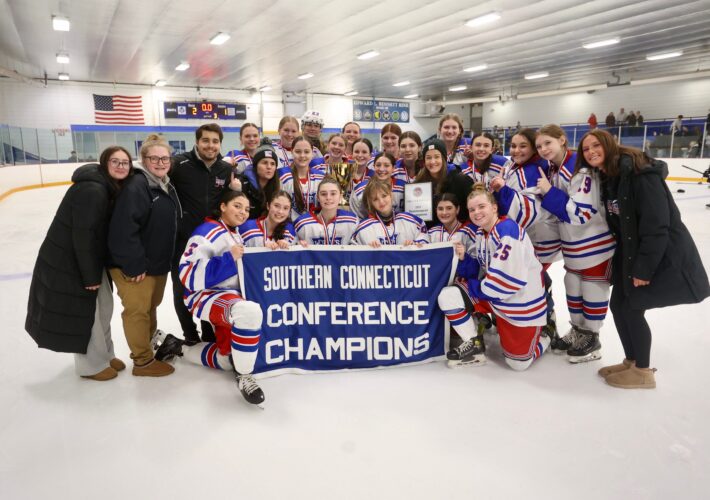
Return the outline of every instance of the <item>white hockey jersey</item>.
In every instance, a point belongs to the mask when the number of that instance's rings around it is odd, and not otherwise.
[[[367,210],[363,198],[364,192],[369,179],[367,179],[358,184],[350,195],[349,201],[351,211],[361,219],[366,219],[368,216]],[[392,183],[392,204],[394,212],[402,212],[404,209],[404,186],[407,184],[401,179],[396,179],[393,177],[391,181]]]
[[[291,212],[291,219],[295,220],[302,215],[311,211],[317,208],[317,189],[320,182],[324,177],[324,173],[320,168],[310,167],[308,175],[308,180],[301,183],[301,190],[303,202],[305,207],[303,212],[299,212],[294,201]],[[282,168],[277,171],[281,184],[282,189],[294,197],[294,180],[291,168]]]
[[[295,225],[296,232],[299,240],[304,241],[311,245],[346,245],[350,244],[352,235],[358,223],[358,219],[353,212],[341,209],[338,209],[335,217],[330,223],[326,224],[318,213],[313,212],[303,215],[296,220]]]
[[[488,190],[491,182],[490,181],[497,176],[503,176],[504,171],[507,164],[512,163],[506,157],[498,155],[492,155],[489,167],[485,172],[481,172],[475,165],[474,161],[470,160],[462,169],[462,173],[468,176],[476,183],[483,183]]]
[[[238,227],[238,231],[241,236],[246,247],[264,247],[265,243],[269,241],[273,241],[272,238],[267,236],[269,228],[267,216],[263,216],[256,219],[249,219],[242,225]],[[286,226],[283,239],[288,242],[289,245],[293,245],[296,241],[296,232],[292,223],[288,222]]]
[[[239,150],[233,150],[225,155],[225,161],[230,161],[230,158],[233,159],[234,171],[237,174],[242,174],[247,169],[252,167],[252,159],[250,155],[245,151]]]
[[[428,243],[429,239],[426,226],[420,218],[407,212],[400,212],[395,214],[391,223],[387,225],[376,215],[361,221],[357,226],[351,240],[352,244],[366,245],[373,241],[377,240],[383,245],[402,245],[407,241],[412,241],[416,243]]]
[[[463,223],[459,222],[453,232],[447,231],[443,224],[439,223],[428,229],[429,239],[431,243],[450,241],[460,241],[464,246],[467,253],[473,256],[475,255],[475,244],[478,227],[471,222]]]

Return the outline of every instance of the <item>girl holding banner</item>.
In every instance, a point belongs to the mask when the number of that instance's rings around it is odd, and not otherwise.
[[[549,347],[550,339],[546,335],[541,336],[542,327],[546,324],[546,304],[541,265],[535,256],[531,241],[524,231],[511,219],[499,216],[496,200],[483,184],[477,184],[469,196],[467,205],[471,221],[478,226],[475,247],[475,257],[467,254],[464,245],[458,241],[453,244],[459,260],[457,275],[464,280],[443,289],[438,298],[439,305],[457,333],[464,341],[460,346],[449,351],[447,355],[451,367],[469,364],[481,364],[485,362],[485,346],[482,333],[477,333],[477,326],[471,313],[474,309],[494,314],[502,348],[507,364],[515,370],[525,370]]]
[[[317,196],[320,209],[303,215],[296,220],[295,225],[299,242],[302,246],[306,247],[312,244],[319,245],[350,245],[352,235],[358,222],[358,218],[354,213],[339,208],[342,197],[341,186],[335,178],[327,176],[319,183]]]
[[[267,214],[255,219],[249,219],[239,227],[239,232],[242,237],[246,247],[266,247],[272,249],[286,249],[296,241],[296,233],[289,217],[292,205],[291,195],[280,189],[267,204]]]

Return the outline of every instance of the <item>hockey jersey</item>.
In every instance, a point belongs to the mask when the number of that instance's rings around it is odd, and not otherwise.
[[[272,238],[267,236],[269,227],[267,216],[263,216],[256,219],[249,219],[242,225],[238,227],[238,231],[241,236],[246,247],[263,247],[267,241],[273,241]],[[296,232],[292,223],[288,222],[286,226],[283,239],[291,245],[295,243],[296,239]]]
[[[324,177],[324,172],[318,168],[309,168],[308,180],[301,183],[301,189],[302,197],[305,208],[303,212],[299,212],[294,201],[291,212],[291,219],[295,220],[302,215],[309,212],[317,207],[317,189],[320,182]],[[294,195],[294,180],[291,168],[282,168],[277,171],[281,184],[283,190],[287,192],[293,197]]]
[[[358,219],[354,213],[342,209],[338,209],[335,217],[330,223],[326,224],[322,219],[318,213],[312,212],[301,216],[296,220],[295,225],[296,232],[299,240],[304,241],[311,245],[346,245],[350,244],[352,235],[358,223]]]
[[[470,142],[466,138],[462,137],[459,142],[459,143],[452,153],[447,155],[447,163],[452,164],[457,168],[461,170],[465,168],[467,164],[467,160],[464,152],[469,146]]]
[[[246,151],[238,150],[232,150],[224,157],[228,161],[233,158],[234,173],[238,174],[242,174],[248,168],[252,168],[252,160],[250,155]]]
[[[563,258],[566,267],[572,270],[582,270],[591,268],[611,258],[615,250],[615,239],[609,229],[606,219],[604,206],[601,202],[601,183],[600,174],[597,170],[586,167],[581,168],[577,173],[573,175],[576,156],[573,152],[569,161],[565,161],[558,169],[550,169],[550,181],[553,186],[542,199],[542,207],[557,217]]]
[[[195,314],[199,314],[199,309],[209,301],[209,297],[214,294],[214,290],[229,290],[240,291],[236,263],[229,249],[236,244],[244,244],[237,230],[230,228],[220,221],[208,219],[193,232],[180,259],[178,271],[180,279],[185,289],[184,301],[189,310]]]
[[[503,175],[506,165],[511,162],[504,156],[496,155],[492,155],[489,167],[485,172],[481,172],[476,166],[474,160],[469,160],[462,170],[462,173],[468,176],[476,183],[483,183],[488,190],[489,188],[490,182],[494,177]]]
[[[457,222],[456,228],[450,232],[445,228],[443,224],[438,223],[428,229],[429,241],[433,243],[451,241],[459,241],[463,244],[468,254],[474,255],[476,235],[478,227],[471,222],[465,223]]]
[[[402,245],[407,241],[412,241],[416,243],[428,243],[429,239],[426,226],[420,218],[407,212],[399,212],[394,215],[392,222],[388,225],[383,222],[377,215],[372,216],[360,222],[357,226],[352,236],[351,243],[353,244],[366,245],[373,241],[377,240],[383,245]]]
[[[368,216],[367,209],[364,202],[363,197],[369,178],[359,183],[352,192],[349,199],[350,208],[353,213],[361,219],[366,219]],[[394,212],[403,212],[404,208],[404,186],[407,184],[401,179],[395,179],[394,176],[391,180],[392,184],[392,204]]]
[[[546,324],[547,303],[542,274],[542,267],[536,258],[532,244],[525,231],[510,218],[502,217],[488,234],[481,228],[477,229],[474,258],[467,254],[457,267],[457,275],[468,280],[469,294],[473,297],[488,301],[495,313],[514,325],[523,326],[542,326]],[[479,281],[479,269],[483,276]]]

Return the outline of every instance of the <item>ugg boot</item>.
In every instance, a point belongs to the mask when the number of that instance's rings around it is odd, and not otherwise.
[[[144,365],[134,365],[132,372],[133,376],[138,376],[159,377],[169,375],[173,373],[175,369],[170,364],[155,359]]]
[[[124,362],[118,358],[114,358],[110,360],[109,364],[112,368],[118,372],[123,370],[127,367],[126,366]]]
[[[623,359],[622,363],[603,367],[598,370],[598,374],[602,377],[605,378],[611,374],[626,370],[635,365],[635,361],[626,359]]]
[[[635,366],[632,366],[626,370],[621,371],[608,375],[605,380],[609,385],[620,388],[632,389],[633,388],[656,388],[655,375],[656,368],[639,368]]]
[[[118,375],[116,370],[112,367],[108,367],[103,370],[93,375],[87,376],[82,376],[82,378],[98,381],[106,381],[114,378]]]

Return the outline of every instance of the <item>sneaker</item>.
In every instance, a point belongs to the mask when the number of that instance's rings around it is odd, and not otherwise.
[[[109,366],[103,370],[93,375],[87,376],[82,376],[82,378],[98,381],[106,381],[117,377],[118,373],[115,369]]]
[[[265,397],[263,391],[257,383],[251,374],[240,374],[235,371],[235,374],[237,385],[243,397],[249,404],[260,405],[265,401]]]
[[[554,353],[559,354],[565,353],[574,346],[578,338],[579,332],[576,326],[572,325],[570,329],[564,336],[560,338],[559,335],[554,343],[551,342],[551,348]],[[545,328],[542,329],[545,331]]]
[[[182,356],[182,349],[183,341],[179,339],[171,334],[167,334],[155,353],[155,359],[162,361],[169,361],[179,356]]]
[[[577,339],[574,345],[567,351],[568,357],[568,361],[571,363],[578,363],[596,360],[601,358],[601,346],[598,332],[594,332],[587,330],[578,329]]]
[[[605,379],[608,384],[614,387],[629,389],[636,388],[641,388],[650,389],[656,387],[655,376],[656,368],[638,368],[634,365],[625,370],[620,371],[609,375]]]
[[[617,373],[621,371],[626,370],[635,365],[635,361],[624,359],[622,363],[609,366],[603,367],[598,370],[598,374],[602,377],[605,378],[614,373]]]
[[[158,377],[170,375],[175,371],[174,367],[162,361],[154,359],[144,365],[134,365],[132,372],[134,376]]]
[[[486,362],[485,351],[485,345],[482,334],[463,342],[462,344],[455,348],[450,350],[447,354],[448,364],[449,367],[455,367],[473,364],[483,364]]]

